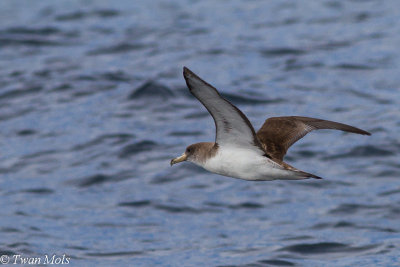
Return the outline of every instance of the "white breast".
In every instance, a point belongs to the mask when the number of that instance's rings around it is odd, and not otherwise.
[[[202,166],[202,167],[211,172],[226,176],[247,180],[264,180],[287,179],[293,179],[293,172],[284,169],[260,153],[256,150],[239,148],[237,147],[220,147],[214,157],[209,158]]]

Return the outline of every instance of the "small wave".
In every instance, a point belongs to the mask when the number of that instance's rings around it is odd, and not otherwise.
[[[281,20],[268,21],[254,24],[253,27],[255,29],[266,28],[270,28],[284,26],[300,23],[298,22],[302,21],[298,18],[294,18],[294,17],[292,18],[288,18]],[[241,37],[244,39],[250,39],[247,37]]]
[[[298,236],[291,236],[280,239],[283,241],[292,241],[307,240],[313,239],[313,237],[309,235],[302,235]]]
[[[254,202],[244,202],[242,203],[241,203],[233,205],[229,205],[229,208],[234,209],[257,209],[265,207],[261,204]]]
[[[5,250],[0,250],[0,255],[5,255],[10,256],[10,257],[14,255],[18,255],[19,253],[17,251]]]
[[[83,97],[85,97],[96,94],[103,91],[107,91],[115,89],[118,86],[114,83],[115,84],[107,83],[95,83],[90,85],[83,88],[79,88],[79,91],[74,91],[72,94],[72,99]]]
[[[199,52],[199,54],[208,55],[220,55],[226,53],[226,50],[218,48],[210,48],[212,49],[208,49],[204,51]]]
[[[375,94],[371,94],[357,90],[352,89],[348,89],[344,92],[349,93],[350,93],[356,96],[357,97],[363,98],[377,103],[380,104],[392,104],[393,102],[392,100],[383,98]]]
[[[348,47],[354,44],[354,42],[348,41],[331,41],[329,42],[315,46],[316,49],[325,50],[330,50],[328,51],[334,50],[340,48]]]
[[[139,153],[149,150],[151,150],[158,146],[158,144],[152,141],[148,140],[144,140],[136,143],[125,146],[119,154],[119,157],[122,158],[126,158]]]
[[[33,85],[18,89],[12,89],[8,91],[1,94],[0,95],[0,100],[3,99],[9,99],[24,96],[30,94],[34,94],[39,92],[42,91],[43,87],[40,85],[31,86]]]
[[[41,156],[53,155],[58,153],[62,151],[51,149],[48,150],[44,150],[33,153],[23,156],[23,159],[33,159],[43,157]]]
[[[374,67],[369,65],[361,64],[347,63],[343,63],[341,64],[336,65],[333,67],[338,69],[353,70],[373,70],[376,68]]]
[[[259,209],[265,207],[262,204],[254,202],[244,202],[236,204],[230,204],[215,202],[206,202],[203,204],[208,206],[215,207],[222,207],[232,209]]]
[[[26,242],[14,242],[16,243],[12,243],[8,245],[7,246],[7,247],[12,248],[18,248],[22,247],[23,248],[27,248],[31,246],[31,244]]]
[[[146,254],[144,251],[121,251],[119,252],[100,252],[96,253],[96,252],[89,253],[85,253],[86,256],[97,257],[105,257],[107,258],[112,257],[131,256],[138,256]]]
[[[100,78],[108,81],[117,82],[129,82],[131,79],[126,73],[120,70],[112,72],[107,72],[100,75]]]
[[[296,60],[287,60],[285,63],[285,69],[286,71],[299,70],[306,68],[319,68],[324,67],[324,64],[321,62],[299,62]]]
[[[322,188],[334,188],[339,186],[343,186],[347,187],[355,185],[354,184],[349,182],[337,181],[331,181],[327,179],[324,179],[316,183],[310,180],[306,180],[302,182],[296,181],[293,182],[294,185],[302,187]]]
[[[180,137],[187,136],[201,136],[203,133],[199,131],[175,131],[170,133],[169,134],[169,135],[174,136]]]
[[[377,172],[376,177],[397,177],[395,178],[399,177],[400,171],[398,170],[385,170]]]
[[[0,232],[7,233],[15,233],[22,232],[18,229],[13,227],[2,227],[4,228],[0,228]]]
[[[384,209],[388,206],[382,205],[374,205],[356,204],[340,204],[339,206],[329,211],[331,212],[328,213],[335,214],[351,214],[353,215],[360,211],[377,210]]]
[[[374,248],[378,247],[378,245],[372,245],[360,246],[356,247],[341,243],[333,242],[322,242],[318,243],[312,243],[314,244],[304,243],[287,246],[278,251],[286,251],[299,254],[319,254],[338,253],[342,253],[347,254],[357,252],[361,252],[368,251]]]
[[[50,91],[58,92],[62,92],[67,91],[73,88],[73,86],[71,84],[67,83],[63,83],[61,84],[56,86]]]
[[[165,204],[156,204],[149,200],[139,200],[141,201],[123,202],[118,203],[118,206],[123,207],[139,208],[143,208],[151,206],[153,208],[171,213],[191,213],[196,214],[208,212],[216,212],[220,211],[215,209],[199,208],[195,208],[187,206],[180,206]]]
[[[76,20],[84,18],[84,17],[88,15],[84,12],[80,11],[75,11],[77,12],[74,12],[66,14],[56,16],[56,20],[61,21],[65,21]]]
[[[154,208],[171,213],[189,213],[196,214],[210,212],[219,212],[218,210],[212,209],[202,209],[194,208],[187,206],[176,206],[160,204],[156,204],[158,205],[154,205]]]
[[[28,189],[20,191],[20,192],[27,193],[43,195],[44,194],[50,194],[54,193],[54,190],[47,188],[34,188],[32,189]]]
[[[266,264],[268,266],[296,266],[296,264],[286,260],[274,259],[270,259],[266,260],[261,260],[256,263],[262,264]],[[258,266],[258,264],[255,264],[255,266]],[[253,265],[248,265],[251,266]]]
[[[118,206],[125,207],[146,207],[152,205],[152,202],[148,200],[142,200],[140,201],[123,202],[118,203]]]
[[[151,45],[147,44],[135,43],[131,43],[123,42],[118,44],[106,47],[94,49],[86,53],[89,55],[100,55],[113,54],[124,53],[132,51],[139,50],[151,47]]]
[[[321,154],[322,152],[313,151],[309,150],[299,150],[301,151],[297,151],[293,154],[297,157],[304,158],[312,158],[317,156]]]
[[[150,183],[153,184],[161,184],[173,182],[180,180],[184,178],[184,175],[177,175],[176,173],[172,173],[172,171],[171,170],[168,174],[156,175],[155,176],[151,181]]]
[[[134,135],[130,134],[120,133],[116,133],[114,134],[107,134],[99,136],[94,139],[84,143],[80,144],[74,146],[71,150],[76,151],[82,150],[101,144],[105,143],[107,141],[111,141],[111,144],[114,145],[123,143],[134,138]]]
[[[149,81],[137,88],[130,94],[128,98],[131,99],[137,99],[148,98],[152,100],[157,99],[166,99],[174,96],[174,95],[171,89],[166,86],[163,85],[152,81]]]
[[[96,17],[106,18],[118,16],[121,13],[117,10],[113,9],[100,9],[102,10],[86,11],[76,11],[59,15],[58,15],[54,18],[58,21],[69,21],[85,19],[86,18],[95,16]]]
[[[102,73],[90,74],[91,75],[85,74],[81,74],[77,75],[72,78],[75,81],[88,81],[92,82],[95,81],[102,82],[100,81],[112,82],[114,86],[115,84],[113,83],[120,82],[129,82],[132,80],[131,76],[127,75],[124,71],[120,70],[116,70],[114,71],[110,71]],[[69,83],[68,85],[67,83],[67,87],[70,87]],[[64,91],[63,87],[60,91]]]
[[[0,47],[5,46],[16,45],[37,46],[58,46],[65,45],[66,43],[49,40],[46,40],[37,38],[29,37],[31,38],[25,37],[16,37],[18,36],[10,37],[1,37],[0,35]]]
[[[89,248],[81,246],[74,246],[76,245],[68,246],[69,245],[65,246],[65,248],[74,250],[83,251],[89,250]]]
[[[110,181],[112,178],[112,176],[101,174],[97,174],[92,176],[91,176],[81,179],[79,183],[77,184],[81,187],[88,187],[93,185],[100,184]]]
[[[156,173],[152,178],[150,182],[152,184],[163,184],[178,181],[183,179],[187,177],[188,173],[203,173],[203,169],[201,167],[191,164],[184,164],[178,168],[169,168],[160,172]],[[169,161],[165,160],[165,166],[169,166]]]
[[[229,101],[236,105],[250,105],[265,104],[282,103],[287,101],[286,99],[280,98],[276,98],[268,99],[260,97],[253,97],[240,95],[232,93],[220,92],[220,95],[225,98]],[[177,92],[177,95],[190,99],[190,101],[195,101],[192,94],[191,94],[187,88],[188,87],[179,87],[174,90],[174,92]]]
[[[21,34],[40,35],[44,35],[44,36],[56,34],[61,32],[58,28],[49,26],[47,27],[38,28],[22,27],[12,27],[0,32],[0,34]]]
[[[326,159],[348,158],[351,157],[378,157],[391,156],[395,154],[396,153],[388,149],[384,149],[384,148],[371,145],[362,145],[364,146],[359,146],[352,149],[350,152],[324,157]]]
[[[101,173],[78,179],[70,180],[68,183],[75,185],[79,187],[88,187],[96,185],[98,185],[109,182],[118,182],[122,180],[124,180],[130,177],[130,173],[128,172],[123,172],[119,173],[110,175],[104,174]]]
[[[28,166],[35,165],[39,166],[44,166],[46,170],[46,171],[50,171],[50,168],[55,167],[51,165],[57,163],[56,154],[63,152],[59,150],[43,150],[45,151],[34,152],[36,153],[27,154],[23,156],[19,159],[14,160],[11,164],[4,168],[0,168],[0,173],[8,173],[17,172]]]
[[[384,192],[377,194],[380,196],[387,196],[395,194],[400,194],[400,189],[396,189],[394,190],[384,191]]]
[[[22,136],[27,136],[36,134],[36,131],[32,129],[24,129],[19,131],[18,130],[17,135]]]
[[[319,230],[337,228],[346,228],[361,229],[365,229],[383,232],[394,233],[398,232],[398,231],[392,228],[384,227],[373,226],[363,225],[357,225],[353,223],[346,221],[340,221],[336,223],[320,223],[315,225],[310,228],[313,230]]]
[[[302,49],[292,48],[271,48],[267,49],[264,49],[259,52],[264,56],[271,57],[277,56],[296,55],[302,55],[306,53],[307,53],[307,51]]]
[[[20,45],[31,46],[62,46],[67,44],[65,37],[71,36],[71,33],[61,31],[59,28],[48,26],[50,27],[14,27],[10,28],[0,31],[0,46]]]

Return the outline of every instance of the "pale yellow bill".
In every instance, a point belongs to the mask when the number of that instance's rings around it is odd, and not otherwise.
[[[187,159],[187,155],[186,154],[182,154],[182,155],[178,157],[171,160],[170,164],[171,166],[175,164],[186,160]]]

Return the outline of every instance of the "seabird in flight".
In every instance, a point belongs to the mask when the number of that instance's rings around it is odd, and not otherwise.
[[[171,160],[170,165],[185,161],[189,161],[211,172],[226,176],[247,180],[259,181],[270,180],[297,180],[311,178],[321,179],[321,177],[300,170],[284,162],[283,158],[290,146],[310,132],[319,129],[333,129],[365,135],[371,135],[368,132],[352,126],[336,122],[313,118],[297,116],[273,117],[266,120],[260,130],[256,133],[248,118],[234,105],[222,97],[216,89],[184,66],[183,74],[190,92],[202,103],[214,119],[216,130],[215,142],[203,142],[190,145],[182,155]]]

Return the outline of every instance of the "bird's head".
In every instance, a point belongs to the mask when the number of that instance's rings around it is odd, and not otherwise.
[[[201,142],[203,143],[199,143],[193,144],[188,146],[185,151],[182,155],[171,160],[170,164],[173,165],[180,162],[187,161],[194,163],[198,165],[202,165],[207,158],[212,154],[212,151],[216,148],[215,143],[207,142]]]
[[[189,161],[194,162],[196,157],[195,156],[196,152],[198,149],[198,144],[192,144],[187,147],[185,151],[182,155],[171,160],[170,164],[171,166],[177,163],[179,163],[185,161]]]

